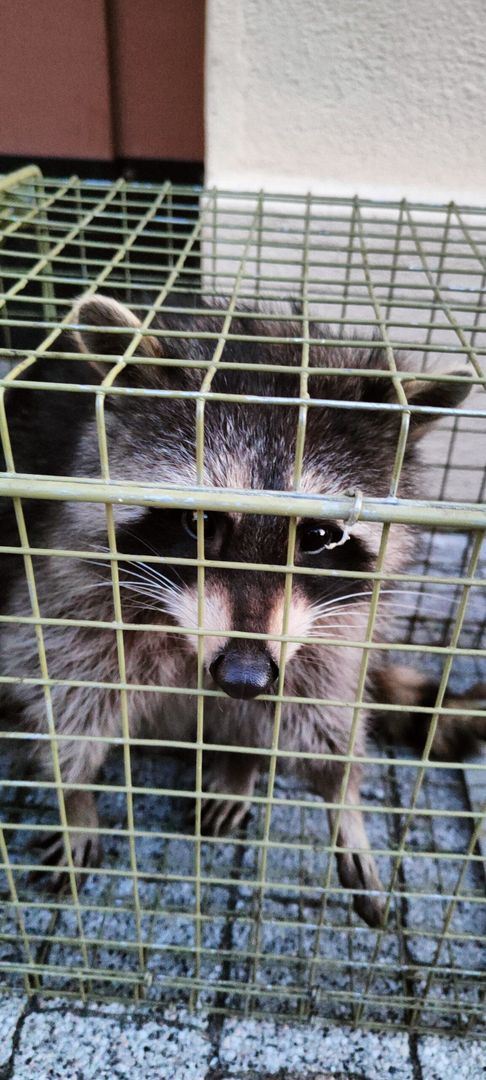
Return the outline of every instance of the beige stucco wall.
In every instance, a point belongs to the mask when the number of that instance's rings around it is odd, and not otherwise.
[[[484,203],[486,191],[486,0],[321,0],[208,0],[206,72],[206,174],[208,182],[240,188],[266,187],[281,190],[394,197],[404,195],[414,198]]]

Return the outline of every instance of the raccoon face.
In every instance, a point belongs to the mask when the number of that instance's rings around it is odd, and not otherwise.
[[[211,513],[204,516],[204,543],[206,559],[221,562],[217,568],[206,567],[203,626],[213,633],[205,639],[206,666],[215,682],[231,696],[247,698],[269,691],[277,678],[280,653],[280,642],[226,637],[227,631],[280,635],[283,631],[285,572],[252,569],[252,564],[270,563],[284,568],[287,562],[288,522],[285,518]],[[196,567],[178,564],[160,566],[143,562],[147,553],[157,553],[168,559],[197,559],[197,516],[187,511],[147,509],[135,523],[118,528],[117,547],[123,553],[137,556],[137,563],[120,561],[121,582],[127,586],[128,603],[139,618],[152,622],[154,606],[167,613],[180,625],[192,629],[197,629],[199,612]],[[374,562],[373,552],[359,535],[347,535],[343,525],[336,522],[302,520],[297,525],[294,566],[310,569],[332,569],[335,576],[294,575],[287,633],[294,636],[324,635],[328,621],[331,635],[335,635],[338,604],[342,605],[345,617],[342,632],[347,633],[349,628],[348,608],[369,592],[360,579],[339,578],[340,570],[370,570]],[[197,654],[197,636],[189,634],[184,640],[186,646]],[[290,641],[287,647],[288,658],[294,655],[300,646]],[[249,565],[238,569],[224,566],[235,562]]]
[[[282,635],[289,528],[287,519],[260,515],[209,513],[204,514],[205,559],[218,561],[218,567],[206,566],[203,612],[199,610],[196,567],[176,560],[197,558],[197,515],[182,510],[136,509],[117,510],[117,550],[137,560],[119,559],[123,598],[135,618],[151,622],[154,608],[189,630],[180,647],[197,652],[199,638],[193,632],[203,620],[205,666],[216,684],[232,697],[249,698],[271,691],[277,678],[281,647],[275,636]],[[280,491],[293,490],[299,408],[290,401],[300,395],[301,346],[287,343],[300,332],[300,326],[259,321],[256,312],[252,330],[257,336],[286,337],[286,344],[228,340],[210,389],[216,394],[252,395],[252,401],[206,400],[204,422],[204,484],[210,487]],[[309,398],[300,491],[336,495],[350,487],[362,489],[366,495],[387,496],[400,428],[400,412],[378,407],[397,403],[392,381],[379,373],[389,371],[384,350],[374,344],[367,352],[342,343],[331,346],[310,346],[310,367],[327,369],[309,377]],[[122,369],[117,384],[169,391],[166,397],[119,396],[106,399],[106,424],[112,477],[182,486],[196,483],[196,407],[194,398],[169,397],[177,390],[198,390],[205,370],[184,366],[184,361],[210,361],[216,343],[192,336],[205,329],[217,334],[223,322],[217,315],[164,317],[157,328],[186,331],[187,337],[142,337],[136,349],[137,362]],[[365,633],[371,587],[366,578],[351,575],[375,569],[382,527],[358,522],[347,532],[343,521],[301,520],[296,522],[295,568],[332,571],[327,576],[294,573],[286,633],[292,637],[340,637],[359,640]],[[131,312],[107,297],[80,300],[75,318],[85,327],[75,335],[82,350],[107,356],[93,364],[104,377],[112,355],[120,357],[141,324]],[[405,384],[409,402],[427,407],[457,406],[469,390],[467,384],[409,379]],[[431,418],[425,413],[412,413],[399,494],[412,496],[417,464],[417,442]],[[386,567],[390,573],[402,567],[407,553],[407,530],[391,528]],[[252,320],[234,318],[231,332],[248,336]],[[258,404],[258,397],[287,398],[290,404]],[[82,449],[89,463],[93,431],[87,431]],[[289,662],[303,646],[289,640],[286,653]],[[143,562],[148,553],[164,556],[165,564]],[[362,369],[363,374],[339,374],[342,368]],[[267,640],[244,637],[246,633],[269,635]],[[250,372],[237,366],[241,362],[255,365]],[[103,331],[114,325],[120,332],[116,335]],[[272,572],[252,565],[273,564]],[[164,359],[180,361],[179,365],[164,365]],[[238,631],[241,637],[228,637],[229,631]]]

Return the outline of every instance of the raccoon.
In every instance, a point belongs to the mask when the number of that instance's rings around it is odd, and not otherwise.
[[[204,687],[226,694],[204,699],[204,741],[253,749],[249,752],[205,754],[205,791],[227,797],[202,800],[202,831],[219,835],[240,825],[265,758],[256,751],[271,748],[275,707],[271,700],[279,675],[288,539],[287,519],[256,514],[208,512],[204,514],[205,558],[224,564],[205,568],[204,626]],[[328,698],[329,706],[283,703],[278,745],[292,754],[278,761],[278,769],[296,770],[306,788],[332,804],[341,800],[345,766],[343,761],[293,757],[298,752],[348,754],[371,592],[369,579],[351,575],[375,569],[381,535],[380,524],[317,519],[296,521],[295,566],[332,569],[332,575],[294,574],[291,595],[284,691],[289,698]],[[169,561],[197,557],[197,516],[189,510],[117,505],[113,509],[123,620],[133,628],[124,630],[124,661],[130,734],[193,741],[196,733],[196,697],[180,694],[177,688],[197,687],[198,601],[196,566]],[[204,486],[286,492],[292,491],[299,410],[290,404],[260,405],[257,398],[293,399],[300,396],[301,326],[269,310],[235,316],[204,409]],[[205,370],[188,362],[211,362],[215,342],[197,333],[221,334],[225,315],[214,305],[199,316],[162,310],[154,332],[141,337],[133,359],[116,374],[117,393],[104,396],[105,427],[111,480],[183,486],[196,484],[196,399]],[[376,342],[365,349],[333,340],[330,329],[312,324],[311,337],[327,340],[310,346],[311,375],[300,491],[312,495],[341,493],[350,487],[378,497],[388,495],[399,433],[401,411],[382,408],[397,402],[384,349]],[[100,860],[94,795],[75,786],[94,782],[110,746],[95,736],[120,736],[120,652],[115,629],[50,624],[43,629],[51,692],[61,774],[66,786],[66,806],[74,864],[86,867]],[[96,556],[108,550],[106,509],[102,504],[24,502],[30,544],[54,549],[93,550],[93,559],[33,556],[38,602],[43,617],[112,622],[115,616],[110,564]],[[99,478],[100,454],[93,392],[72,393],[62,390],[10,388],[5,399],[13,455],[18,472]],[[35,379],[77,385],[99,383],[142,325],[136,314],[108,295],[82,297],[75,309],[77,350],[107,358],[37,361]],[[341,884],[352,891],[355,910],[372,927],[383,922],[383,891],[359,809],[361,765],[351,765],[337,832],[337,865]],[[413,379],[405,382],[408,402],[426,409],[412,413],[399,494],[408,499],[417,491],[420,439],[435,417],[426,408],[458,406],[467,393],[467,383]],[[11,676],[41,676],[35,627],[11,622],[0,630],[0,670]],[[42,734],[48,730],[43,686],[12,684],[11,701],[23,730]],[[4,609],[19,616],[32,612],[22,558],[13,554],[0,559]],[[391,526],[384,569],[392,574],[403,569],[411,553],[411,534],[405,527]],[[48,740],[26,742],[35,774],[52,780],[52,755]],[[405,678],[377,671],[372,652],[369,677],[389,701]],[[65,847],[61,836],[49,834],[44,863],[59,866],[58,882],[64,877]],[[360,709],[353,754],[363,757],[371,709]],[[12,506],[5,504],[1,534],[19,543]],[[389,621],[384,590],[376,632],[383,635]],[[72,680],[107,683],[106,689],[64,684]],[[134,396],[123,391],[135,387],[167,393]],[[170,627],[164,632],[136,629],[146,623]],[[282,566],[282,572],[253,569],[250,564]],[[221,395],[253,395],[248,401],[221,400]],[[145,692],[144,686],[175,688],[169,693]],[[143,561],[153,554],[169,558],[165,564]],[[420,704],[421,688],[406,700]],[[225,569],[224,562],[239,562],[241,569]],[[407,370],[407,357],[398,357],[400,370]],[[244,636],[255,632],[268,636],[267,640]],[[181,626],[194,633],[175,633]],[[312,641],[327,636],[335,642]]]

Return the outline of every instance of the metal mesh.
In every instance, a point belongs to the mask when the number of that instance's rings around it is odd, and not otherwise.
[[[7,471],[0,475],[0,496],[14,500],[20,542],[0,547],[0,555],[23,554],[32,610],[22,618],[36,629],[40,673],[17,676],[43,685],[55,782],[14,778],[13,731],[6,713],[0,735],[2,782],[0,829],[0,969],[5,987],[52,995],[153,1003],[176,999],[220,1013],[327,1019],[366,1026],[477,1033],[481,1026],[485,931],[484,880],[484,762],[436,762],[429,755],[449,684],[458,693],[486,675],[485,560],[480,551],[485,528],[486,387],[485,364],[486,212],[474,208],[231,192],[146,184],[46,180],[33,168],[0,181],[0,358],[4,387],[42,387],[30,375],[35,360],[45,353],[85,365],[82,355],[59,347],[61,331],[72,323],[72,299],[88,289],[114,295],[138,310],[143,323],[99,387],[66,383],[66,391],[96,395],[101,474],[89,479],[21,475],[15,471],[2,395],[0,429]],[[358,919],[333,867],[338,831],[327,828],[325,804],[279,774],[279,740],[292,583],[303,568],[294,565],[296,519],[316,516],[316,500],[300,489],[312,362],[310,321],[317,318],[365,348],[373,331],[384,344],[402,418],[389,497],[358,500],[351,493],[318,499],[322,517],[346,519],[357,510],[361,521],[383,523],[377,568],[369,577],[373,595],[346,762],[350,768],[371,650],[380,651],[437,675],[436,703],[420,710],[431,718],[424,754],[370,744],[361,801],[371,843],[387,890],[388,921],[385,929],[373,930]],[[268,759],[247,823],[234,836],[209,838],[200,831],[203,790],[204,700],[219,693],[204,687],[204,580],[209,560],[204,558],[204,510],[287,515],[289,523],[281,660],[271,749],[257,751]],[[111,562],[119,670],[120,731],[96,785],[105,853],[100,869],[75,872],[70,848],[59,749],[44,628],[57,622],[39,609],[35,567],[49,556],[68,561],[94,557],[91,550],[31,548],[24,509],[32,498],[105,504],[108,550],[96,556]],[[199,612],[197,689],[180,688],[198,701],[196,742],[130,738],[124,644],[126,630],[120,594],[113,504],[187,507],[198,515],[197,583]],[[298,299],[301,353],[299,396],[283,404],[299,413],[292,493],[204,489],[204,420],[214,374],[223,365],[234,316],[250,318],[243,305],[262,300]],[[117,379],[162,305],[177,308],[177,293],[189,290],[208,304],[215,295],[227,297],[220,333],[191,330],[187,337],[213,340],[212,361],[192,361],[207,370],[196,398],[197,485],[179,489],[110,479],[104,406],[107,395],[150,393],[121,387]],[[410,416],[405,383],[395,363],[395,350],[404,348],[413,358],[415,371],[426,377],[431,367],[467,368],[473,391],[461,410],[443,409],[443,417],[427,441],[426,487],[417,501],[397,497]],[[57,897],[43,890],[27,876],[38,867],[31,845],[37,834],[60,825],[64,833],[70,885]],[[389,529],[401,522],[417,526],[417,557],[409,572],[389,575],[383,569]],[[381,590],[391,584],[404,590],[392,644],[374,633]],[[168,754],[171,750],[196,751],[196,770]],[[260,400],[261,409],[277,408],[278,401]],[[187,825],[188,807],[195,806],[195,824]],[[257,569],[282,573],[282,566],[263,565]],[[2,613],[2,623],[21,618]]]

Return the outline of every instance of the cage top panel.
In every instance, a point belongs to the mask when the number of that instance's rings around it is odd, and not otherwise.
[[[144,335],[187,340],[193,350],[185,362],[200,368],[227,365],[226,343],[264,340],[283,352],[290,342],[294,349],[293,370],[312,384],[316,344],[329,340],[345,348],[351,338],[357,352],[369,349],[371,337],[384,345],[388,370],[366,372],[393,381],[397,400],[384,408],[405,409],[411,373],[426,382],[438,368],[446,381],[467,381],[472,391],[460,411],[443,409],[442,419],[428,438],[430,475],[427,498],[474,503],[484,501],[484,461],[486,457],[486,208],[448,205],[289,195],[266,192],[235,192],[169,184],[43,178],[33,166],[0,181],[0,235],[2,239],[0,282],[0,375],[13,368],[18,388],[33,378],[33,359],[46,351],[62,358],[67,347],[61,331],[72,326],[73,300],[85,291],[103,292],[135,308],[142,323],[138,344]],[[156,323],[161,311],[170,318],[182,313],[193,322],[190,329],[158,329]],[[120,355],[136,364],[135,343],[120,344]],[[211,356],[198,357],[197,343],[212,347]],[[401,371],[395,357],[405,351],[408,371]],[[111,395],[126,392],[115,381],[106,388]],[[251,371],[254,360],[250,355],[236,364]],[[264,337],[259,340],[255,325],[255,306]],[[215,312],[222,317],[216,328],[210,321]]]

